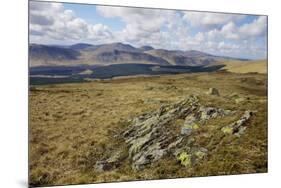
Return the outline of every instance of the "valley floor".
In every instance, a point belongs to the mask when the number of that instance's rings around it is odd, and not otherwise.
[[[198,73],[131,78],[127,78],[81,83],[50,85],[31,87],[29,99],[29,151],[30,185],[55,185],[120,181],[185,177],[267,172],[267,74],[245,74],[222,72],[216,73]],[[195,142],[201,147],[207,148],[209,152],[202,160],[191,166],[184,166],[171,155],[167,154],[157,161],[148,165],[143,170],[132,170],[131,165],[132,160],[125,160],[120,167],[109,170],[99,171],[94,167],[96,163],[111,156],[117,148],[123,150],[126,154],[128,149],[123,140],[115,136],[130,127],[130,120],[140,115],[158,110],[161,106],[177,102],[190,95],[197,96],[201,104],[235,111],[239,114],[247,110],[256,111],[248,123],[247,128],[241,136],[229,135],[222,138],[222,134],[219,130],[224,126],[235,120],[236,116],[210,120],[207,124],[199,127],[194,136]],[[184,119],[179,118],[172,126],[174,134],[180,134],[180,128]],[[206,94],[209,88],[215,88],[219,90],[220,96]],[[215,149],[210,149],[218,145]]]

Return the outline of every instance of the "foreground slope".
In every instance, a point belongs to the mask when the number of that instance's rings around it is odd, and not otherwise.
[[[51,85],[31,87],[30,95],[30,181],[31,185],[56,185],[97,182],[120,181],[200,176],[267,172],[267,76],[263,74],[240,74],[225,72],[218,73],[200,73],[107,80],[87,83]],[[182,134],[182,127],[187,120],[185,108],[189,104],[180,102],[191,95],[196,96],[199,101],[195,103],[194,114],[204,109],[217,109],[219,113],[231,112],[235,114],[208,119],[206,123],[199,121],[190,135],[186,133]],[[158,121],[155,115],[163,118],[160,122],[167,131],[163,133],[166,139],[161,141],[161,137],[143,136],[150,133],[157,134],[157,130],[141,128],[136,123]],[[167,149],[165,154],[156,152],[148,156],[147,161],[142,162],[135,156],[145,156],[159,147],[156,141],[164,148],[169,148],[169,144],[179,137],[184,139],[181,146],[172,146],[181,150],[177,158],[175,157],[176,151]],[[238,134],[227,126],[239,120],[247,110],[254,112]],[[218,89],[220,96],[205,94],[210,87]],[[148,144],[141,142],[134,143],[130,138],[134,138],[136,136],[143,141],[150,140]],[[173,112],[178,109],[183,109],[181,117]],[[139,132],[134,127],[143,129]],[[112,164],[116,159],[118,159],[117,163]],[[165,117],[169,117],[166,122]]]

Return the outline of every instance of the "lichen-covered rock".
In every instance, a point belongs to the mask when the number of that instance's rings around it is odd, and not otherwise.
[[[192,131],[198,129],[199,127],[199,125],[193,122],[191,123],[185,123],[183,127],[181,129],[181,134],[184,135],[188,136],[191,135]]]
[[[196,134],[201,132],[196,130],[207,125],[208,120],[215,118],[219,118],[234,114],[235,111],[221,109],[216,107],[204,106],[200,104],[198,98],[194,96],[189,96],[189,97],[173,104],[167,105],[162,105],[158,110],[143,114],[128,121],[130,125],[117,136],[122,139],[123,139],[126,146],[126,155],[123,155],[122,152],[115,151],[109,159],[96,162],[95,169],[98,171],[112,170],[118,167],[126,159],[130,161],[132,169],[137,170],[142,170],[148,165],[160,160],[160,159],[169,154],[175,156],[175,160],[177,160],[184,166],[191,166],[199,162],[207,156],[208,150],[196,142]],[[252,115],[252,112],[246,111],[240,119],[220,129],[226,134],[234,134],[238,135],[243,133],[246,128],[245,124]]]
[[[192,162],[191,161],[191,155],[189,154],[186,153],[188,152],[182,152],[182,154],[181,152],[177,158],[183,166],[190,166]]]
[[[254,112],[250,111],[245,111],[243,115],[238,120],[234,122],[229,125],[225,126],[221,128],[221,131],[226,134],[234,134],[238,136],[240,136],[243,132],[244,134],[244,132],[246,128],[246,124],[249,120],[251,116],[252,116]]]
[[[190,125],[194,125],[195,123],[195,126],[199,127],[199,123],[203,123],[210,119],[214,118],[221,117],[233,114],[234,112],[229,110],[225,110],[220,108],[208,107],[200,106],[198,110],[195,111],[187,116],[186,115],[184,126],[190,127]],[[197,123],[195,122],[199,122]]]
[[[233,128],[230,126],[226,126],[222,128],[221,131],[225,134],[232,134],[233,132]]]
[[[138,170],[143,169],[145,165],[152,163],[160,159],[169,152],[173,153],[173,150],[181,145],[183,138],[186,138],[192,134],[196,129],[200,128],[202,122],[203,123],[209,119],[225,116],[230,114],[230,112],[219,108],[209,107],[205,107],[199,104],[197,97],[191,95],[190,97],[179,102],[171,105],[162,106],[157,110],[153,112],[145,114],[133,119],[130,127],[122,134],[129,147],[129,156],[132,161],[132,168]],[[181,119],[185,119],[178,135],[170,134],[173,129],[173,126],[179,118]],[[201,156],[203,153],[197,150],[197,154]],[[193,158],[199,158],[195,154]]]
[[[246,126],[241,126],[238,131],[238,132],[235,133],[235,135],[239,137],[240,136],[245,132],[246,128]]]
[[[178,153],[176,157],[177,159],[181,164],[182,165],[188,167],[194,165],[204,158],[207,154],[208,150],[204,148],[192,148],[188,150],[190,151],[182,151]]]
[[[179,144],[181,139],[176,137],[177,135],[170,134],[169,130],[173,128],[171,126],[179,117],[184,117],[191,113],[196,107],[198,101],[196,97],[192,96],[188,98],[173,105],[163,106],[158,110],[149,114],[144,115],[134,119],[130,128],[123,133],[125,141],[129,146],[129,157],[133,160],[132,168],[137,170],[142,169],[145,165],[153,162],[158,160],[168,152]]]
[[[231,115],[233,112],[229,110],[225,110],[220,108],[208,107],[201,106],[199,110],[200,116],[199,122],[200,121],[205,121],[212,118],[216,118],[220,116],[221,117],[228,115]]]

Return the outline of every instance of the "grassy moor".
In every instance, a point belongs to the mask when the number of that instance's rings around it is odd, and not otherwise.
[[[46,186],[163,179],[260,173],[266,173],[268,169],[268,105],[267,16],[261,15],[223,13],[95,5],[87,4],[29,1],[29,8],[29,187]]]

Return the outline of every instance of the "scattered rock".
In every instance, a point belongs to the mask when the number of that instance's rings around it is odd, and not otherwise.
[[[110,164],[106,163],[108,162],[102,161],[98,161],[95,165],[94,167],[97,172],[102,172],[108,170],[112,169],[111,168]]]
[[[236,103],[240,103],[246,101],[246,98],[240,97],[238,98],[236,98],[235,101]]]
[[[220,96],[218,89],[214,88],[209,88],[208,92],[206,93],[209,95]]]
[[[234,134],[238,136],[239,136],[245,131],[246,127],[246,122],[248,122],[250,118],[253,114],[255,112],[249,111],[245,111],[243,115],[242,115],[240,119],[222,128],[221,131],[226,134]]]

